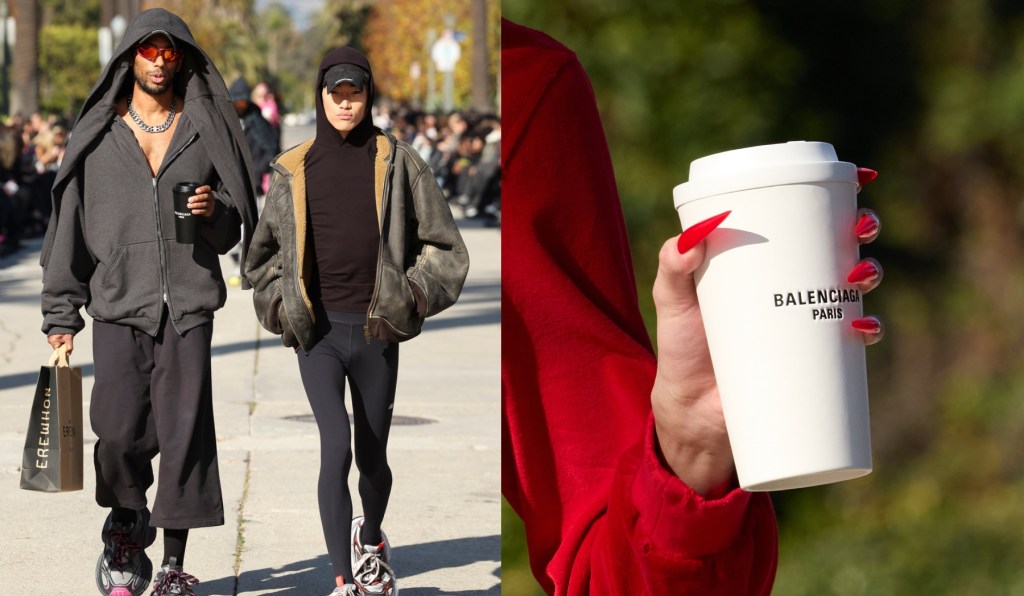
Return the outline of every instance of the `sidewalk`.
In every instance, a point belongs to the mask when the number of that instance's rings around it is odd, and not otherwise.
[[[500,315],[500,231],[459,221],[473,264],[459,304],[426,322],[422,336],[401,346],[399,384],[388,454],[395,480],[384,528],[394,548],[393,561],[402,595],[500,594],[499,397]],[[334,585],[319,518],[316,493],[319,458],[318,432],[300,382],[294,353],[259,326],[252,312],[251,292],[229,287],[227,306],[216,314],[213,342],[214,394],[220,468],[227,523],[222,527],[194,530],[189,536],[186,570],[200,579],[196,595],[274,594],[324,596]],[[106,513],[92,500],[96,484],[90,458],[96,438],[89,427],[88,411],[93,381],[91,322],[76,339],[72,365],[82,367],[85,426],[85,490],[51,495],[18,489],[23,443],[38,369],[51,353],[41,332],[39,239],[17,254],[0,261],[0,512],[0,593],[31,596],[96,594],[93,569],[101,549],[100,530]],[[161,537],[147,552],[157,566],[163,554]],[[349,482],[355,496],[357,474],[354,466]]]

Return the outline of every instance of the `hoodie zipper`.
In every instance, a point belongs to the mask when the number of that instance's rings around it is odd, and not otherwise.
[[[373,310],[378,296],[381,279],[382,270],[383,238],[383,225],[387,212],[390,184],[393,170],[396,151],[396,147],[389,137],[390,154],[387,164],[384,183],[382,190],[380,226],[380,239],[378,249],[378,253],[375,286],[367,312],[366,322],[364,326],[364,337],[367,344],[370,345],[372,338],[369,326],[370,314]]]
[[[198,133],[194,133],[192,137],[159,168],[156,175],[152,179],[153,196],[158,236],[158,251],[161,275],[161,291],[164,303],[168,306],[169,318],[173,328],[180,334],[180,331],[175,323],[174,311],[169,291],[169,283],[167,277],[167,263],[163,239],[158,191],[158,180],[166,168],[192,144],[198,137]]]

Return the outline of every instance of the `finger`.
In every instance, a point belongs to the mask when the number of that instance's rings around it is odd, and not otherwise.
[[[54,350],[58,349],[61,345],[67,345],[67,354],[71,354],[73,350],[73,335],[69,334],[59,334],[46,337],[49,344]]]
[[[193,214],[198,215],[205,215],[209,207],[209,202],[204,196],[201,198],[196,198],[190,199],[188,206],[192,211]]]
[[[865,208],[858,209],[858,219],[855,228],[855,233],[860,244],[866,244],[874,241],[879,235],[881,225],[881,221],[878,215],[872,210]]]
[[[679,253],[684,253],[701,242],[705,238],[721,224],[732,211],[726,211],[701,221],[687,228],[678,238],[677,245],[677,249]]]
[[[670,310],[687,309],[696,305],[696,295],[693,274],[703,261],[705,256],[705,244],[699,243],[681,254],[678,250],[679,238],[673,238],[664,243],[659,254],[659,266],[653,289],[653,296],[656,309],[666,308]]]
[[[673,238],[664,243],[659,254],[659,266],[652,292],[657,317],[658,377],[672,387],[687,386],[686,395],[693,395],[712,390],[715,386],[715,379],[711,365],[695,286],[694,273],[705,260],[706,246],[703,241],[681,255],[677,250],[678,238]]]
[[[211,192],[212,191],[212,187],[208,185],[204,185],[199,187],[195,190],[196,194],[197,195],[206,194]]]
[[[671,310],[687,310],[696,306],[696,295],[692,275],[704,260],[705,252],[704,239],[721,224],[731,211],[727,211],[692,225],[676,238],[665,242],[659,254],[659,266],[653,290],[654,299],[656,308],[665,307]]]
[[[679,239],[671,239],[663,245],[658,255],[658,264],[652,292],[657,320],[657,384],[676,398],[688,399],[698,395],[707,395],[715,392],[717,385],[699,306],[693,274],[705,260],[707,253],[706,243],[700,243],[682,254],[677,250]]]
[[[878,172],[868,168],[859,167],[857,168],[858,186],[858,191],[878,177]]]
[[[884,336],[884,326],[879,318],[874,316],[869,316],[852,321],[851,326],[854,330],[861,334],[865,345],[872,345],[881,341]]]
[[[855,286],[862,293],[866,293],[876,288],[881,282],[884,275],[884,272],[879,262],[872,258],[867,258],[858,263],[848,275],[847,281]]]

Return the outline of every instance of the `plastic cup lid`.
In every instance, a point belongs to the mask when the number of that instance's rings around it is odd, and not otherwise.
[[[751,147],[722,152],[694,160],[690,165],[689,181],[675,187],[673,194],[676,208],[688,202],[723,194],[762,187],[813,182],[846,182],[858,185],[856,167],[853,163],[839,161],[833,145],[823,142],[793,141],[792,142]]]

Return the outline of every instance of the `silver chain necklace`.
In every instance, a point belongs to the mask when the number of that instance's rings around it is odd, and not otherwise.
[[[156,126],[149,126],[143,121],[134,109],[132,103],[130,95],[127,100],[127,109],[129,114],[139,128],[145,132],[150,133],[161,133],[167,130],[172,124],[176,111],[175,99],[173,94],[169,113],[167,119],[162,125]]]

